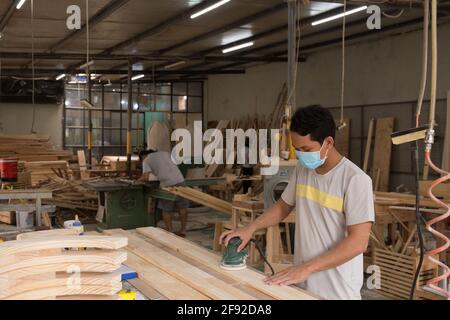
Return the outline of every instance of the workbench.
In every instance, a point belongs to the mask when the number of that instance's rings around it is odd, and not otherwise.
[[[0,210],[13,211],[22,211],[22,209],[26,209],[23,211],[31,211],[34,209],[36,213],[36,222],[37,226],[42,226],[42,212],[50,212],[48,211],[43,211],[42,199],[52,199],[52,192],[48,190],[42,189],[17,189],[15,190],[0,190],[0,200],[32,200],[36,201],[34,205],[24,205],[6,204],[1,207],[0,206]],[[45,207],[45,210],[53,210],[54,212],[54,207]]]
[[[228,271],[220,268],[221,255],[161,229],[149,227],[126,231],[121,229],[111,230],[106,230],[102,233],[107,235],[124,237],[128,237],[127,259],[124,264],[138,272],[138,279],[128,281],[149,299],[188,300],[270,300],[276,299],[283,300],[316,300],[321,298],[295,286],[266,286],[263,281],[266,276],[257,270],[250,267],[244,270]]]

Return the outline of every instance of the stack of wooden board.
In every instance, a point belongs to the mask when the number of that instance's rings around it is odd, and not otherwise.
[[[18,165],[26,172],[30,174],[30,180],[31,186],[35,186],[39,183],[47,180],[52,177],[56,177],[61,176],[69,178],[69,171],[68,162],[63,160],[58,161],[45,161],[23,162]]]
[[[197,203],[221,212],[232,214],[232,204],[228,202],[200,191],[193,188],[187,187],[168,187],[163,189],[169,192]]]
[[[53,199],[43,199],[44,204],[54,205],[59,208],[74,210],[78,213],[85,213],[88,215],[93,217],[96,213],[98,209],[98,196],[95,192],[84,187],[81,180],[69,180],[56,176],[50,178],[48,182],[39,184],[39,188],[44,188],[52,191],[53,195]]]
[[[128,258],[125,264],[137,271],[138,275],[138,280],[143,288],[148,288],[152,294],[159,293],[159,298],[174,300],[184,299],[201,300],[254,300],[261,299],[268,300],[275,299],[314,300],[319,298],[296,287],[290,286],[268,286],[263,282],[265,275],[254,269],[248,268],[244,270],[232,271],[223,270],[219,267],[221,256],[207,249],[201,247],[185,239],[176,236],[158,228],[141,228],[134,231],[126,231],[119,229],[103,231],[109,236],[128,237]]]
[[[49,136],[32,134],[28,135],[4,134],[0,134],[0,158],[13,157],[18,159],[21,161],[48,161],[69,160],[72,156],[71,152],[62,150],[55,150],[49,142]]]
[[[51,230],[22,234],[17,237],[18,240],[0,243],[0,299],[11,300],[30,300],[55,299],[68,296],[77,299],[89,299],[93,297],[114,299],[116,295],[122,288],[120,274],[113,273],[127,258],[126,251],[119,250],[127,245],[127,239],[122,237],[84,236],[76,235],[74,230]]]

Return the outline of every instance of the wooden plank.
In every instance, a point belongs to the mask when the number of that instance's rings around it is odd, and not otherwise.
[[[159,292],[152,287],[146,282],[143,280],[139,278],[134,278],[136,279],[131,279],[127,280],[127,281],[148,299],[151,300],[169,300],[164,296]]]
[[[109,249],[114,250],[122,248],[127,245],[127,238],[123,237],[113,237],[91,236],[64,236],[60,237],[52,237],[40,239],[37,241],[34,239],[9,241],[4,243],[0,243],[0,265],[4,259],[13,254],[38,250],[70,248],[88,248]]]
[[[368,168],[370,156],[372,142],[373,136],[373,131],[375,120],[374,118],[371,118],[369,124],[368,134],[367,139],[364,156],[363,169],[363,171],[367,173],[368,172]]]
[[[90,175],[87,170],[87,166],[85,154],[84,150],[78,150],[77,153],[78,161],[80,169],[80,174],[81,180],[85,180],[90,178]]]
[[[320,299],[319,297],[293,286],[268,286],[263,281],[267,276],[254,270],[250,269],[235,271],[227,271],[219,267],[222,256],[216,254],[193,243],[169,233],[161,229],[152,228],[140,228],[136,231],[150,238],[191,258],[196,260],[200,264],[206,265],[217,272],[233,278],[241,283],[246,284],[276,299],[293,300],[313,300]]]
[[[137,237],[128,232],[121,230],[104,230],[105,233],[111,235],[119,235],[123,236],[127,235],[129,242],[127,248],[132,252],[138,256],[193,288],[212,299],[223,300],[233,300],[237,299],[254,300],[255,298],[243,292],[188,263]]]
[[[373,163],[372,168],[372,178],[375,182],[376,178],[377,171],[380,170],[380,175],[378,189],[374,191],[389,191],[390,164],[391,160],[391,155],[392,145],[390,136],[393,131],[394,127],[394,118],[381,118],[377,119],[375,136],[374,153]]]
[[[128,252],[128,259],[124,264],[135,270],[138,274],[138,278],[145,283],[159,292],[164,296],[171,300],[209,300],[209,298],[176,278],[158,268],[131,252]]]
[[[15,216],[16,218],[15,212],[7,211],[2,211],[4,212],[0,212],[0,222],[3,223],[7,224],[12,225],[16,223],[16,221]]]

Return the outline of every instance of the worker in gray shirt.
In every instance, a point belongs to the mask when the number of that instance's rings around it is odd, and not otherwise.
[[[170,153],[164,151],[144,150],[139,153],[139,156],[143,164],[143,174],[139,181],[148,181],[151,172],[153,174],[158,178],[161,187],[167,187],[180,186],[184,185],[184,178],[181,172],[171,159]],[[172,219],[172,215],[175,210],[179,210],[181,225],[181,229],[174,233],[185,238],[187,225],[187,209],[190,203],[186,199],[177,197],[174,201],[162,199],[158,199],[158,208],[162,210],[162,217],[168,231],[173,233]]]
[[[220,241],[227,244],[230,239],[238,236],[243,241],[238,251],[243,249],[257,230],[268,228],[281,222],[294,210],[296,218],[294,265],[266,279],[265,282],[270,285],[290,285],[295,284],[326,299],[353,300],[361,299],[361,291],[363,284],[363,254],[367,248],[372,225],[374,221],[374,210],[372,182],[369,176],[349,160],[341,155],[335,148],[335,138],[336,126],[330,111],[317,105],[298,109],[292,119],[291,128],[292,143],[299,161],[287,187],[278,202],[248,226],[222,234]]]

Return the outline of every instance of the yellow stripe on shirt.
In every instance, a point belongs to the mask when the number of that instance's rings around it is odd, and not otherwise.
[[[324,207],[329,208],[342,213],[344,206],[344,199],[337,196],[331,195],[316,188],[306,185],[301,184],[297,184],[296,191],[297,196],[299,197],[308,199],[317,203]]]

